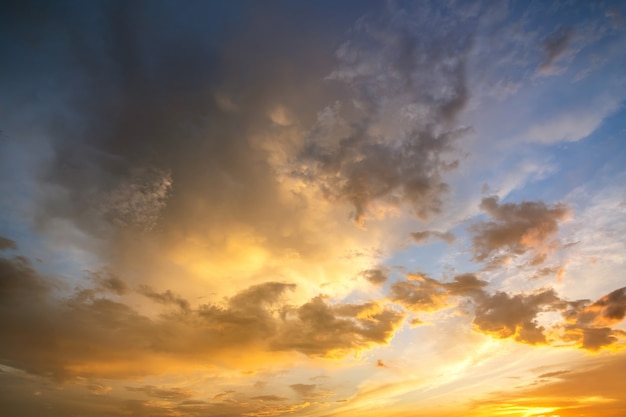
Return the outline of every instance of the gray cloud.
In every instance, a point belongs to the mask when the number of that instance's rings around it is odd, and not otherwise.
[[[560,27],[544,39],[541,45],[545,54],[545,59],[539,67],[539,71],[545,73],[549,73],[554,69],[554,65],[565,53],[575,33],[574,28]]]
[[[403,313],[390,309],[382,307],[375,303],[368,303],[360,305],[348,304],[333,306],[326,303],[322,297],[318,296],[296,309],[290,309],[284,312],[284,323],[279,330],[279,336],[271,343],[276,350],[296,350],[311,356],[343,356],[352,350],[389,342],[405,317]]]
[[[361,273],[364,278],[372,284],[377,285],[381,285],[388,280],[388,272],[378,268],[376,269],[370,269],[366,270]]]
[[[562,313],[566,323],[562,326],[565,333],[565,337],[567,341],[579,343],[582,348],[590,350],[598,350],[603,347],[613,344],[626,337],[626,332],[609,327],[622,321],[626,316],[626,287],[613,291],[593,302],[589,300],[580,300],[568,303],[567,308]]]
[[[489,266],[493,267],[498,266],[517,256],[530,253],[531,257],[529,265],[533,266],[543,263],[547,256],[559,246],[555,238],[559,229],[559,223],[563,221],[568,217],[570,211],[564,204],[557,204],[551,207],[542,202],[500,203],[498,197],[492,196],[483,199],[480,206],[492,220],[487,222],[483,221],[473,224],[469,229],[473,235],[472,242],[473,259],[479,262],[487,261]]]
[[[597,350],[615,343],[626,336],[626,332],[609,327],[622,321],[626,315],[626,288],[617,289],[594,302],[588,300],[568,301],[560,298],[553,289],[541,289],[531,293],[510,294],[500,291],[493,293],[486,291],[487,282],[470,273],[455,276],[451,282],[443,282],[427,277],[422,274],[409,274],[409,280],[396,282],[391,285],[389,298],[409,310],[416,312],[432,312],[454,307],[454,298],[460,298],[471,302],[472,310],[472,323],[476,331],[498,338],[512,338],[521,343],[529,344],[572,343],[585,350]],[[538,324],[537,318],[541,312],[560,312],[565,320],[548,329]],[[415,324],[422,324],[419,318]]]
[[[2,236],[0,236],[0,250],[8,250],[12,249],[13,250],[17,249],[17,245],[15,241],[12,240]]]
[[[544,311],[555,311],[562,302],[553,289],[548,289],[527,295],[521,294],[511,295],[501,292],[475,299],[475,315],[473,323],[479,331],[501,338],[512,337],[519,342],[530,344],[547,344],[544,333],[545,329],[537,324],[536,319],[538,313]]]
[[[419,244],[425,244],[430,240],[434,238],[442,240],[449,244],[453,243],[457,237],[451,232],[425,231],[420,231],[418,232],[414,232],[410,234],[414,241]]]
[[[164,304],[166,305],[170,304],[177,305],[182,310],[189,310],[190,306],[187,300],[175,294],[171,291],[167,290],[161,293],[155,292],[153,289],[146,285],[142,285],[138,288],[138,292],[143,295],[158,303]]]
[[[422,274],[409,275],[411,281],[399,281],[392,284],[390,288],[390,299],[400,304],[413,311],[434,311],[447,307],[448,293],[438,280],[426,277]]]
[[[417,217],[424,218],[441,210],[443,196],[448,188],[441,175],[458,163],[445,157],[452,151],[454,140],[465,132],[450,125],[464,106],[469,95],[465,82],[465,58],[472,41],[450,22],[438,21],[438,16],[426,16],[391,7],[376,17],[369,16],[359,21],[350,39],[337,50],[338,66],[327,78],[352,92],[351,100],[339,101],[319,114],[318,122],[311,132],[301,157],[305,165],[299,174],[316,183],[329,198],[345,200],[354,206],[354,219],[362,223],[373,205],[380,204],[396,206],[408,203]]]
[[[111,292],[115,294],[120,295],[126,294],[129,290],[129,288],[125,281],[115,274],[109,271],[104,270],[102,271],[91,272],[91,279],[100,289]]]

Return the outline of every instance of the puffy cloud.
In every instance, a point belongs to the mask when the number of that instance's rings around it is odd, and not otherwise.
[[[450,294],[456,296],[468,296],[476,298],[482,296],[484,292],[483,288],[487,286],[488,282],[478,279],[475,274],[467,273],[465,274],[455,276],[452,282],[443,284],[443,287],[447,289]]]
[[[327,304],[322,297],[318,296],[296,309],[290,309],[284,312],[284,323],[279,330],[279,336],[271,342],[274,349],[283,350],[296,350],[311,356],[342,356],[353,350],[372,346],[378,344],[387,344],[401,324],[405,316],[402,312],[380,307],[377,303],[368,303],[361,305],[349,304],[334,306]]]
[[[388,272],[382,269],[378,268],[376,269],[370,269],[362,271],[361,275],[368,281],[375,285],[380,285],[388,280]]]
[[[447,307],[448,293],[439,281],[427,277],[422,274],[409,274],[409,281],[399,281],[392,284],[390,288],[390,299],[400,304],[413,311],[434,311]]]
[[[472,240],[473,259],[480,262],[487,261],[489,266],[499,266],[514,257],[528,253],[532,256],[528,264],[537,265],[543,263],[547,256],[559,246],[555,238],[559,229],[559,223],[567,219],[570,212],[564,204],[557,204],[551,207],[542,202],[500,203],[497,196],[483,198],[480,206],[492,220],[475,223],[469,229],[473,235]]]
[[[540,289],[530,293],[518,293],[512,294],[501,291],[490,293],[486,289],[489,283],[470,273],[455,276],[450,282],[443,282],[427,277],[422,274],[408,274],[409,280],[396,282],[391,285],[389,299],[414,312],[432,312],[455,307],[454,298],[470,302],[462,304],[464,310],[471,306],[472,325],[475,331],[503,339],[512,338],[518,342],[532,345],[545,344],[573,343],[586,350],[596,350],[615,343],[626,335],[623,331],[609,327],[622,321],[626,314],[626,287],[616,290],[592,303],[588,300],[568,301],[559,297],[553,289]],[[554,322],[548,327],[539,324],[539,315],[546,312],[561,312],[565,322]],[[414,318],[409,322],[413,325],[421,324],[422,320]]]
[[[502,292],[497,292],[492,295],[477,298],[473,323],[478,331],[501,338],[513,337],[517,341],[529,344],[543,344],[547,343],[544,333],[545,329],[537,324],[536,319],[539,312],[555,310],[561,301],[554,291],[550,289],[527,295],[519,294],[511,296]]]
[[[188,301],[170,291],[157,292],[148,287],[139,287],[137,292],[165,306],[174,305],[181,308],[150,318],[125,303],[107,298],[98,290],[78,290],[68,298],[57,299],[50,285],[32,267],[26,258],[16,257],[11,259],[0,258],[0,297],[3,301],[0,311],[0,335],[3,341],[0,351],[1,363],[36,374],[61,379],[101,377],[118,378],[159,373],[166,363],[184,370],[198,363],[217,363],[238,367],[238,355],[271,355],[283,352],[297,352],[318,357],[340,357],[352,352],[388,343],[403,320],[404,314],[372,302],[360,304],[329,304],[320,295],[299,306],[289,305],[284,293],[295,288],[294,284],[270,282],[253,286],[234,295],[221,304],[205,304],[193,309]],[[106,286],[111,282],[111,275],[93,279],[95,285]],[[168,394],[149,387],[141,390],[149,395],[163,396]]]
[[[626,314],[626,287],[615,290],[592,303],[585,300],[570,304],[571,308],[564,312],[564,317],[570,322],[582,325],[591,326],[606,326],[615,324],[623,320]]]
[[[561,329],[563,339],[569,342],[578,343],[582,348],[594,351],[613,344],[626,337],[626,332],[610,327],[622,321],[626,315],[626,287],[612,291],[594,302],[583,300],[568,303],[568,308],[562,314],[566,322]]]

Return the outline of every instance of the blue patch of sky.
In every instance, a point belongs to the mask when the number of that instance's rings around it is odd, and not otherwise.
[[[559,144],[554,146],[546,147],[542,152],[544,156],[550,159],[555,166],[555,172],[531,183],[525,187],[513,190],[507,198],[508,201],[534,200],[540,200],[552,202],[560,201],[576,187],[585,186],[592,190],[599,190],[619,180],[619,174],[623,174],[626,170],[626,106],[622,105],[618,111],[606,119],[600,127],[588,137],[576,142]]]

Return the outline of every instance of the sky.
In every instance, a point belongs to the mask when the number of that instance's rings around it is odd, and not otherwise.
[[[0,9],[0,415],[66,417],[399,416],[624,417],[626,411],[626,4],[622,1],[285,1],[64,0],[11,2]]]

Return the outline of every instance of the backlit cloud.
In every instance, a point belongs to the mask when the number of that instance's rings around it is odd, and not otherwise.
[[[472,249],[475,261],[486,262],[491,266],[499,266],[517,256],[530,253],[529,265],[540,265],[550,253],[558,248],[557,233],[559,229],[559,224],[568,218],[570,214],[569,208],[562,204],[558,204],[551,207],[542,202],[500,203],[498,197],[488,197],[483,199],[480,206],[492,220],[475,223],[469,228],[473,235],[472,240]]]

